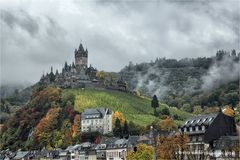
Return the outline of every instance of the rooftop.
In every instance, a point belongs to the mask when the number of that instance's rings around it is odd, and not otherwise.
[[[210,125],[217,116],[219,114],[206,114],[208,115],[195,116],[197,117],[192,117],[186,120],[184,124],[181,126],[184,127],[196,126],[205,125]]]
[[[106,114],[111,114],[112,112],[110,109],[106,108],[96,108],[94,109],[86,109],[83,113],[82,111],[81,118],[84,119],[90,119],[101,118]]]

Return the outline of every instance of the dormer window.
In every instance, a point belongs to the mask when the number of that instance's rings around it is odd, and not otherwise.
[[[191,124],[195,122],[195,120],[193,120],[192,119]]]
[[[208,118],[206,118],[202,121],[204,122],[207,121]]]
[[[187,124],[191,121],[186,121],[185,125],[186,124]]]
[[[200,119],[196,122],[198,123],[203,119]]]
[[[213,120],[215,118],[213,117],[212,116],[209,120],[209,122]]]

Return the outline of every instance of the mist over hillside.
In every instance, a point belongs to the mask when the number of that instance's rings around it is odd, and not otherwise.
[[[230,52],[221,50],[216,52],[216,56],[207,58],[206,57],[191,59],[187,58],[179,60],[174,59],[158,58],[153,62],[147,63],[142,63],[134,65],[130,62],[128,66],[124,67],[120,72],[121,77],[128,82],[128,85],[131,90],[137,90],[144,94],[148,96],[156,95],[162,100],[169,96],[173,96],[173,98],[177,96],[186,96],[198,93],[202,93],[209,92],[227,83],[239,81],[239,70],[240,66],[239,61],[239,52],[237,56],[235,49]],[[237,90],[237,85],[233,88]]]

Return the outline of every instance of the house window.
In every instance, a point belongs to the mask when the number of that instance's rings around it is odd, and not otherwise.
[[[190,132],[194,131],[193,130],[191,126],[190,128]]]
[[[205,126],[202,126],[202,131],[206,130],[205,129]]]
[[[199,129],[198,125],[197,127],[196,125],[195,130],[198,131]]]
[[[187,132],[187,128],[185,126],[184,131],[185,132]]]

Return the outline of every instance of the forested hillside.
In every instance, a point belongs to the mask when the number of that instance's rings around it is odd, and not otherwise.
[[[158,117],[162,115],[174,117],[175,123],[180,123],[191,115],[174,107],[170,107],[161,103],[158,109],[159,116],[155,116],[152,108],[150,99],[128,93],[115,91],[103,90],[101,91],[97,90],[69,89],[63,90],[54,86],[34,86],[31,98],[28,103],[18,109],[0,124],[1,142],[0,149],[4,149],[9,148],[13,150],[16,150],[20,148],[25,149],[40,149],[44,147],[50,149],[59,147],[63,148],[76,143],[88,141],[94,142],[98,138],[99,133],[86,134],[79,132],[81,126],[80,119],[81,119],[80,112],[87,108],[95,108],[106,107],[111,109],[115,112],[118,111],[127,122],[129,126],[129,133],[140,134],[144,133],[149,125],[154,122],[157,123],[162,120]],[[6,102],[0,105],[7,111],[9,110],[3,106],[7,106]]]
[[[127,81],[130,90],[138,90],[142,95],[152,96],[155,94],[164,102],[171,106],[175,106],[179,108],[183,107],[184,104],[191,105],[192,110],[195,105],[208,106],[222,106],[228,104],[235,106],[238,101],[238,97],[239,67],[240,69],[239,60],[239,52],[237,56],[235,49],[230,52],[221,50],[217,52],[215,57],[189,59],[189,58],[178,60],[174,59],[158,58],[154,61],[148,63],[134,64],[130,62],[128,66],[124,67],[119,73],[123,80]]]

